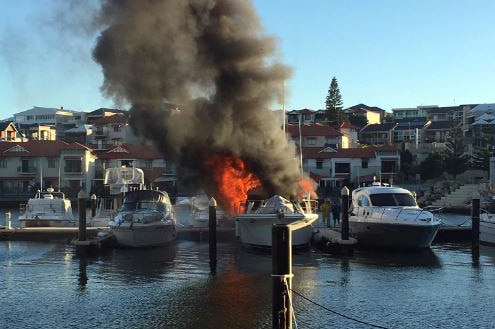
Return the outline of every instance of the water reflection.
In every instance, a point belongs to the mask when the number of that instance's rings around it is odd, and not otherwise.
[[[174,243],[163,247],[147,248],[118,248],[101,257],[102,264],[101,265],[102,277],[114,280],[116,279],[115,275],[129,282],[140,281],[150,281],[158,279],[172,267],[177,253],[177,245]]]
[[[422,267],[439,268],[443,265],[440,259],[432,249],[427,249],[416,251],[412,251],[376,249],[356,249],[354,252],[354,256],[351,258],[353,262],[361,263],[371,265],[376,265],[382,267]]]

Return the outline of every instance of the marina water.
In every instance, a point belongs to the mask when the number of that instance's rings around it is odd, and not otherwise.
[[[74,246],[59,242],[0,241],[0,328],[267,328],[271,328],[271,305],[272,301],[271,254],[248,251],[235,241],[219,242],[216,275],[212,274],[209,265],[208,242],[179,241],[165,248],[136,249],[111,249],[93,256],[77,257]],[[356,249],[352,256],[335,255],[314,249],[295,254],[293,260],[293,302],[297,328],[372,328],[367,323],[389,328],[493,328],[495,320],[495,248],[481,247],[479,260],[473,260],[469,243],[435,244],[431,250],[420,252],[392,252]],[[453,218],[460,223],[464,218]],[[0,221],[3,225],[3,212]]]

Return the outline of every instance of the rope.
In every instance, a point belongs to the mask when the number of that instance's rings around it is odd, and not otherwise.
[[[325,310],[350,320],[376,328],[386,329],[390,328],[378,325],[377,325],[357,319],[343,314],[328,308],[306,297],[300,293],[292,289],[291,290],[292,292],[311,303],[320,307]]]

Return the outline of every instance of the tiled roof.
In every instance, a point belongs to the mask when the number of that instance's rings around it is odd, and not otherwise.
[[[106,116],[95,120],[93,124],[96,126],[100,126],[110,124],[124,124],[128,123],[129,119],[127,114],[113,114],[115,115]]]
[[[59,140],[52,141],[48,140],[32,140],[25,142],[0,142],[0,157],[16,157],[20,156],[27,157],[55,157],[59,156],[62,150],[79,150],[83,151],[91,149],[78,143],[69,143]],[[24,149],[26,151],[16,151],[14,150]]]
[[[155,147],[146,145],[135,145],[125,144],[120,146],[116,146],[112,148],[107,151],[100,151],[96,152],[98,158],[105,160],[114,159],[142,159],[147,160],[160,159],[164,157]]]
[[[334,137],[338,137],[343,135],[334,128],[334,127],[322,124],[315,123],[313,124],[301,124],[301,136],[317,136]],[[286,128],[291,137],[295,137],[299,136],[299,124],[287,124]]]

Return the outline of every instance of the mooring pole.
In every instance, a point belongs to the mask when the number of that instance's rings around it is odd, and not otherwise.
[[[291,307],[292,281],[292,264],[291,231],[289,225],[283,224],[274,224],[272,230],[272,277],[273,287],[272,320],[272,329],[292,329],[292,311]]]
[[[209,246],[210,268],[212,274],[216,274],[217,254],[217,248],[216,225],[216,210],[217,204],[215,199],[212,196],[209,201]]]
[[[341,235],[341,239],[344,240],[349,240],[349,211],[348,213],[349,207],[349,190],[345,185],[341,190],[341,202],[342,214]]]
[[[92,194],[91,197],[91,217],[95,217],[96,213],[97,197],[95,194]]]
[[[478,192],[473,194],[471,214],[472,228],[472,257],[478,259],[479,257],[479,245],[480,223],[480,197]]]
[[[10,212],[6,212],[5,215],[6,221],[6,225],[7,229],[12,229],[11,213]]]
[[[78,203],[79,223],[79,227],[78,240],[81,241],[86,241],[86,194],[85,192],[82,188],[78,194]]]

